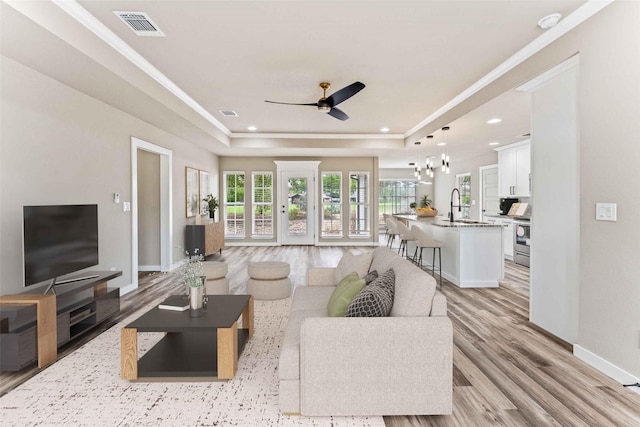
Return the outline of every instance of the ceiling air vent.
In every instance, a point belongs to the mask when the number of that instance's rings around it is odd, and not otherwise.
[[[231,110],[219,110],[220,114],[221,114],[226,117],[239,117],[239,116],[235,111]]]
[[[114,14],[128,26],[137,36],[147,36],[164,37],[165,35],[145,12],[130,12],[114,11]]]

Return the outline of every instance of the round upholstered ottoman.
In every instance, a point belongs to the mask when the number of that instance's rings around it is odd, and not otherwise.
[[[226,263],[218,261],[205,261],[202,263],[203,269],[202,274],[207,278],[205,285],[205,293],[209,295],[225,295],[229,293],[229,281],[226,277],[228,271],[228,267]]]
[[[291,283],[288,276],[290,272],[290,266],[288,263],[279,261],[266,261],[262,262],[254,262],[249,264],[248,269],[248,273],[250,278],[247,283],[247,293],[253,295],[255,299],[264,300],[273,300],[287,298],[291,292]]]

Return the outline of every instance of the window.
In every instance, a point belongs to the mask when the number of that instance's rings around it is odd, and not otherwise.
[[[460,192],[461,206],[461,218],[470,218],[471,192],[471,176],[469,172],[464,174],[456,174],[457,187]]]
[[[381,180],[379,183],[379,213],[378,224],[384,224],[384,214],[390,214],[406,212],[410,212],[410,204],[416,202],[416,186],[414,181],[410,180]]]
[[[272,172],[253,172],[252,175],[252,236],[261,237],[269,238],[273,237],[273,176]]]
[[[370,224],[369,213],[370,209],[369,200],[369,172],[349,172],[349,204],[350,208],[349,215],[349,236],[365,237],[370,235]]]
[[[322,172],[322,224],[321,233],[322,237],[339,237],[343,236],[342,227],[341,203],[342,199],[341,195],[342,189],[342,172]]]
[[[225,224],[225,237],[237,238],[241,238],[245,237],[244,222],[244,210],[245,176],[244,172],[224,172],[224,195],[225,193],[223,212]]]

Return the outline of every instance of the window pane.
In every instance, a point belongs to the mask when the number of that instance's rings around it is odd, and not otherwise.
[[[338,172],[323,172],[322,176],[322,220],[321,235],[324,237],[340,237],[343,235],[342,230],[342,216],[341,212],[342,208],[341,202],[342,180],[342,173]]]
[[[225,225],[225,235],[230,236],[244,237],[244,205],[245,175],[241,172],[224,172],[225,194],[223,210]]]
[[[272,172],[253,172],[253,189],[252,212],[252,234],[268,237],[272,237],[274,232],[273,227],[272,184]]]
[[[378,221],[379,225],[384,225],[384,214],[404,213],[410,211],[410,204],[416,201],[416,187],[414,181],[404,180],[381,180],[379,183],[379,214]]]
[[[349,177],[349,206],[350,204],[349,231],[350,235],[355,236],[370,236],[369,215],[369,172],[350,172]]]

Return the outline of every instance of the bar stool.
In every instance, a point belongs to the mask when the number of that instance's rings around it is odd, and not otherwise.
[[[442,242],[432,239],[424,230],[414,224],[410,229],[417,240],[416,245],[416,250],[414,254],[414,263],[419,249],[420,249],[419,258],[417,263],[422,269],[422,252],[424,248],[433,249],[432,268],[432,275],[435,279],[435,257],[436,249],[438,250],[439,268],[439,284],[442,285],[442,271],[441,262],[442,260],[441,249],[444,245]]]
[[[417,241],[417,239],[412,232],[412,230],[400,221],[395,222],[397,226],[397,230],[400,234],[400,244],[398,252],[402,256],[406,256],[408,259],[407,243],[410,241]]]
[[[394,218],[390,216],[386,219],[386,223],[388,230],[387,246],[390,248],[392,247],[395,237],[400,235],[400,234],[397,227],[398,221]]]

